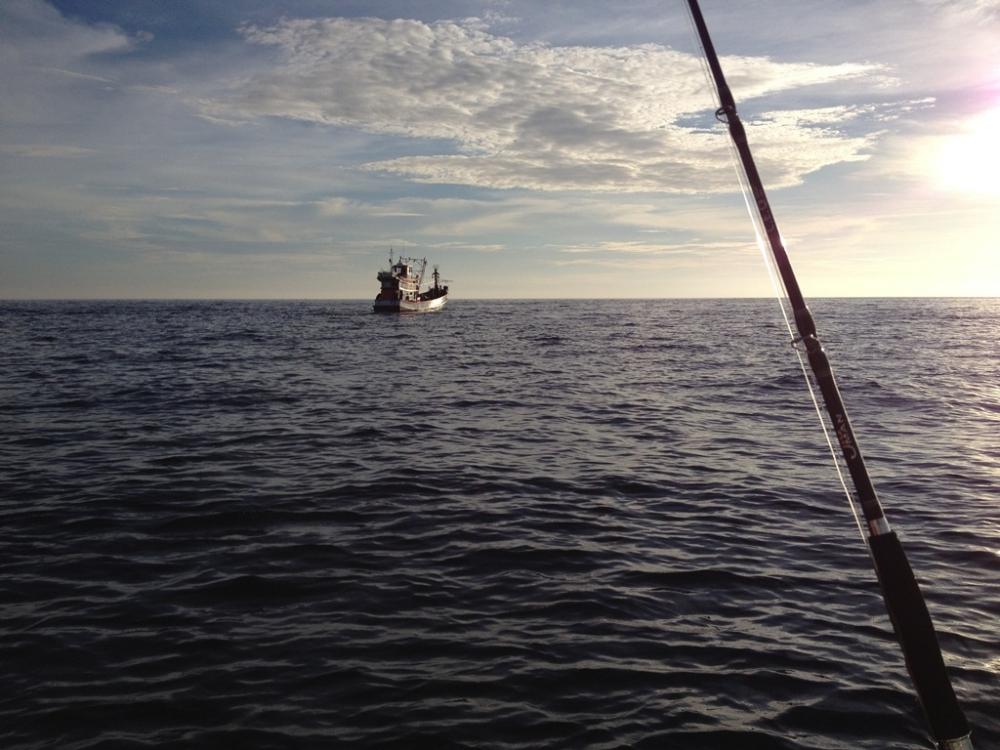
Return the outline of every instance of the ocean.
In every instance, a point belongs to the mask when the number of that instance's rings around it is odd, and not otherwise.
[[[932,748],[861,537],[844,496],[775,300],[454,301],[438,315],[377,316],[367,301],[301,302],[66,301],[0,302],[0,515],[0,665],[0,746],[12,750],[126,748],[675,748],[683,750],[880,750]],[[811,303],[880,497],[919,578],[978,750],[1000,747],[1000,299],[823,299]]]

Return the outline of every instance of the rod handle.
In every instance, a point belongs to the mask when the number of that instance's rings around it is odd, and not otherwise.
[[[942,749],[971,748],[969,725],[959,705],[946,671],[938,640],[925,602],[899,539],[894,531],[869,537],[869,544],[889,615],[902,648],[906,664],[934,738]]]

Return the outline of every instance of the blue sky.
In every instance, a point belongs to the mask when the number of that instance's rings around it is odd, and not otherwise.
[[[664,297],[765,296],[772,293],[737,184],[725,131],[711,117],[714,105],[683,2],[343,2],[4,0],[0,19],[0,298],[367,298],[376,294],[375,274],[391,248],[439,263],[457,297]],[[740,3],[706,0],[702,3],[806,296],[998,295],[1000,76],[1000,0],[756,0]]]

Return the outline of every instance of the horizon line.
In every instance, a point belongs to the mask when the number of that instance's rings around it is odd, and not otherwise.
[[[371,302],[371,298],[342,297],[174,297],[94,297],[0,297],[0,303],[23,302],[366,302]],[[766,300],[783,299],[784,296],[771,295],[767,296],[693,296],[671,297],[468,297],[450,298],[448,302],[477,301],[515,302],[522,301],[673,301],[686,300],[699,301],[734,300]],[[1000,295],[889,295],[873,296],[851,295],[811,296],[808,300],[845,300],[850,299],[865,300],[888,299],[1000,299]]]

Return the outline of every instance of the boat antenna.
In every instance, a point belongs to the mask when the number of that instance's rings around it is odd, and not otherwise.
[[[751,215],[762,226],[774,265],[792,310],[798,336],[793,335],[793,344],[802,344],[855,489],[855,496],[864,516],[870,553],[887,609],[925,716],[940,750],[971,750],[970,728],[958,702],[946,671],[942,654],[928,610],[901,543],[885,517],[851,426],[827,356],[818,337],[814,320],[801,292],[785,249],[759,174],[752,156],[744,127],[737,113],[734,99],[726,81],[697,0],[688,0],[688,6],[715,84],[720,105],[715,117],[727,126],[743,172],[742,177],[753,196]]]

